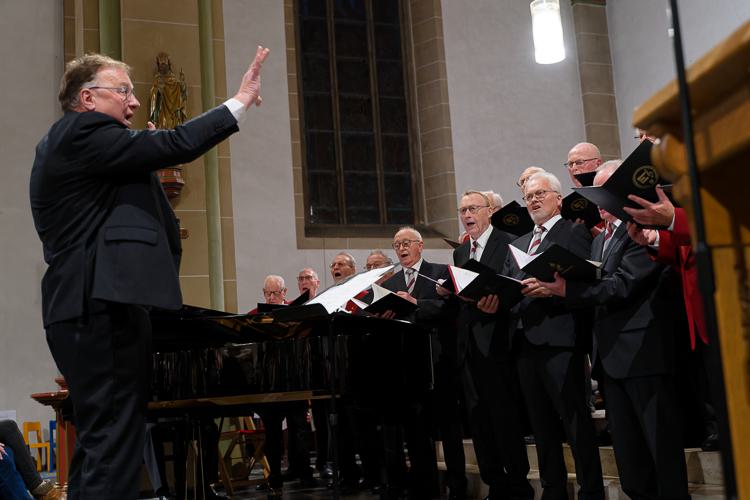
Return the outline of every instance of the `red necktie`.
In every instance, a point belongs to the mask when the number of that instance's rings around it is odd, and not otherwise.
[[[473,241],[472,243],[472,247],[470,253],[470,259],[472,259],[476,260],[476,256],[478,245],[479,247],[478,241]]]
[[[529,255],[535,255],[537,252],[542,240],[542,234],[546,229],[542,226],[535,226],[533,231],[534,235],[535,235],[528,252]]]
[[[607,222],[606,224],[606,228],[603,242],[602,251],[602,258],[603,258],[607,248],[609,242],[614,232],[615,227],[614,224]]]

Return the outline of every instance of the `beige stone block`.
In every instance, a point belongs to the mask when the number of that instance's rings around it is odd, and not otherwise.
[[[576,33],[585,33],[608,34],[606,14],[606,7],[602,5],[581,4],[579,3],[572,7],[574,23]]]
[[[303,194],[303,172],[301,167],[293,167],[292,170],[293,184],[294,194]],[[296,214],[297,216],[301,216],[303,214]]]
[[[75,57],[75,19],[72,17],[65,17],[63,22],[64,36],[64,51],[66,55],[65,61],[68,61]],[[70,53],[73,57],[67,57]]]
[[[224,279],[224,311],[232,313],[241,313],[238,309],[237,288],[237,284],[236,280],[228,280]]]
[[[450,127],[450,115],[448,103],[442,103],[434,106],[423,108],[419,110],[419,116],[420,132],[425,133],[438,128]]]
[[[417,87],[418,110],[440,104],[448,104],[447,82],[444,80],[437,80]]]
[[[445,147],[438,150],[422,154],[422,167],[423,175],[435,175],[443,173],[454,173],[453,152],[451,147]]]
[[[394,252],[391,247],[393,240],[392,238],[375,238],[365,237],[363,238],[350,238],[348,248],[352,249],[381,250],[396,263],[397,259]],[[367,261],[358,262],[358,270],[363,269]],[[394,229],[393,234],[395,235],[396,231]]]
[[[456,200],[456,191],[455,176],[452,172],[423,177],[424,179],[424,195],[427,200],[442,195],[452,195]]]
[[[610,94],[614,94],[614,87],[612,69],[611,65],[601,64],[581,63],[579,66],[582,94],[597,93]]]
[[[180,276],[180,282],[183,298],[183,303],[191,305],[206,308],[211,308],[209,281],[208,276]]]
[[[219,157],[219,179],[220,201],[220,212],[222,217],[233,217],[232,183],[231,168],[231,159],[227,157]]]
[[[133,19],[157,21],[180,24],[191,24],[197,27],[198,21],[198,3],[194,0],[171,0],[167,1],[161,0],[126,0],[121,2],[123,15],[123,19]]]
[[[300,126],[300,119],[290,118],[290,128],[291,142],[300,142],[300,137],[301,133]]]
[[[324,248],[323,243],[324,242],[323,238],[313,237],[305,237],[305,219],[299,217],[295,219],[295,224],[297,244],[297,249],[319,249]]]
[[[606,94],[584,94],[582,97],[584,113],[584,123],[617,124],[617,117],[615,96]]]
[[[64,0],[63,3],[63,13],[64,17],[71,17],[75,15],[74,0]]]
[[[414,25],[412,30],[414,43],[417,44],[429,41],[438,38],[442,38],[442,20],[437,17],[432,17]]]
[[[442,38],[434,38],[431,40],[413,45],[413,50],[414,64],[418,67],[438,61],[445,61],[445,52],[443,40]]]
[[[285,23],[294,23],[295,19],[293,2],[290,0],[284,0],[284,17]]]
[[[429,224],[433,221],[442,221],[448,219],[457,217],[456,213],[457,206],[455,193],[453,194],[445,194],[430,198],[426,198],[427,218],[427,223]]]
[[[292,45],[291,47],[287,47],[286,52],[286,64],[287,68],[296,68],[297,62],[297,57],[295,48]]]
[[[180,270],[183,275],[209,275],[207,232],[207,224],[205,211],[190,211],[176,210],[176,215],[180,220],[181,226],[189,231],[189,238],[182,240],[183,252]]]
[[[299,192],[301,193],[295,193],[294,195],[295,207],[295,215],[302,214],[306,213],[305,212],[304,197],[303,193]]]
[[[415,24],[433,17],[440,17],[441,15],[439,0],[412,0],[411,5],[412,23]]]
[[[296,67],[288,68],[288,76],[287,80],[288,88],[289,93],[297,95],[300,90],[298,84],[298,80],[296,71]]]
[[[345,249],[349,248],[349,242],[347,238],[325,237],[323,242],[324,244],[324,248],[338,248]]]
[[[291,119],[299,120],[300,115],[300,110],[298,94],[295,92],[289,92],[289,115]]]
[[[302,168],[302,152],[301,143],[296,142],[291,144],[292,164],[293,168]]]
[[[416,73],[416,83],[418,87],[438,80],[445,81],[447,80],[446,70],[444,61],[435,61],[420,66],[415,64],[417,68]]]
[[[224,39],[223,9],[223,4],[222,0],[212,0],[211,8],[212,16],[212,27],[213,35],[214,39]]]
[[[186,107],[188,119],[198,116],[203,113],[204,109],[202,98],[202,90],[199,84],[194,85],[188,84],[187,93],[188,97]],[[209,107],[214,107],[209,104]]]
[[[611,155],[620,158],[619,129],[617,125],[597,124],[588,124],[585,126],[586,132],[586,141],[594,144],[598,146],[603,155]]]
[[[447,127],[437,129],[421,134],[422,148],[423,152],[426,153],[450,146],[451,146],[451,130]]]
[[[100,50],[100,43],[99,32],[97,28],[90,29],[84,29],[83,35],[84,49],[84,53],[90,53],[94,52],[98,53]]]
[[[230,217],[221,217],[221,230],[223,274],[224,280],[236,279],[236,254],[234,236],[234,220]]]
[[[457,226],[457,218],[452,219],[446,219],[428,224],[428,226],[446,238],[455,239],[458,237]],[[434,248],[446,249],[451,248],[447,243],[441,241],[436,244],[429,247]]]
[[[579,33],[576,37],[577,51],[579,63],[594,63],[611,65],[612,62],[608,35],[604,35],[584,33]]]
[[[182,68],[188,86],[200,85],[201,81],[200,68],[200,55],[197,25],[169,24],[133,19],[123,19],[122,35],[123,39],[123,54],[130,65],[134,68],[137,78],[151,81],[156,70],[155,59],[159,52],[166,52],[170,58],[173,70],[177,75]],[[161,5],[161,2],[148,2]],[[162,5],[172,5],[165,2]]]
[[[99,24],[99,0],[83,0],[83,15],[84,29],[91,29],[98,30]]]

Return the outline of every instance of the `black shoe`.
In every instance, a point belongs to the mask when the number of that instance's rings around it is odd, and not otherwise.
[[[714,433],[710,433],[702,443],[700,448],[704,451],[718,451],[720,448],[718,438],[718,434]]]

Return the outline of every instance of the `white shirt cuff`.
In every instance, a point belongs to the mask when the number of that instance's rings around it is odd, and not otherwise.
[[[233,97],[223,103],[229,110],[238,122],[238,125],[242,123],[246,116],[246,109],[243,103]]]
[[[676,211],[673,215],[672,221],[668,228],[668,232],[669,230],[670,232],[674,230],[674,228],[676,217]]]

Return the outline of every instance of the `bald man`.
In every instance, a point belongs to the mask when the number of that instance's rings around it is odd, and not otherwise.
[[[568,153],[567,160],[564,164],[566,168],[571,181],[575,187],[582,187],[582,184],[574,177],[576,175],[595,171],[603,162],[599,148],[591,143],[583,142],[575,145]]]

